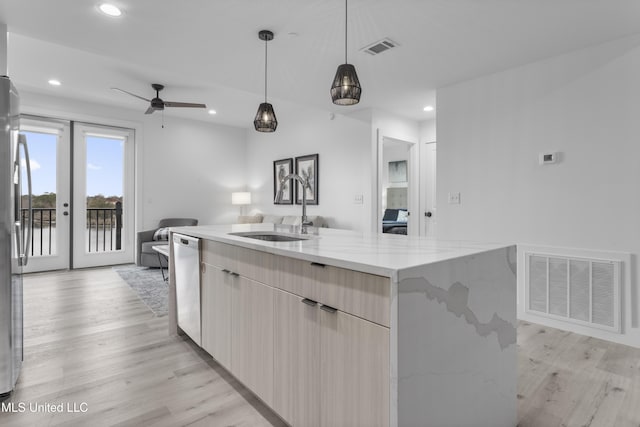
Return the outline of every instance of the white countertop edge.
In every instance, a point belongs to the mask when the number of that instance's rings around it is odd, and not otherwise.
[[[393,282],[397,282],[399,271],[420,266],[453,259],[511,246],[507,244],[436,240],[424,238],[392,235],[379,235],[359,233],[352,231],[309,227],[309,234],[300,236],[310,237],[310,241],[278,242],[263,241],[227,234],[233,232],[279,232],[289,234],[300,234],[300,229],[296,226],[265,224],[234,224],[232,225],[215,225],[170,227],[172,232],[229,244],[282,256],[344,268],[390,278]],[[408,246],[415,250],[415,245],[442,244],[448,252],[430,255],[431,260],[408,262],[397,265],[379,265],[374,262],[363,260],[353,254],[336,252],[330,255],[315,252],[327,252],[349,240],[362,244],[384,247],[385,241]],[[395,254],[401,256],[402,247],[393,247]],[[432,251],[437,249],[427,248]]]

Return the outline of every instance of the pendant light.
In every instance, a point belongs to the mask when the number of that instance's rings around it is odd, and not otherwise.
[[[260,104],[254,121],[255,130],[259,132],[274,132],[276,129],[278,124],[272,104],[267,102],[267,42],[274,38],[273,32],[266,30],[261,30],[259,33],[259,39],[265,41],[265,102]]]
[[[361,94],[361,86],[354,66],[347,61],[347,10],[348,12],[347,0],[345,0],[345,63],[338,66],[338,68],[331,87],[331,95],[333,103],[339,105],[354,105],[359,102]]]

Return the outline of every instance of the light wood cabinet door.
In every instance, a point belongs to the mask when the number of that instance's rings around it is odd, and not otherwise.
[[[223,366],[228,369],[231,367],[231,306],[232,284],[234,277],[217,267],[203,263],[201,280],[202,284],[202,308],[201,313],[202,347]]]
[[[274,290],[275,301],[274,310],[274,396],[273,409],[286,421],[293,426],[320,427],[320,329],[318,304],[299,296],[284,291]]]
[[[273,402],[273,365],[274,349],[273,345],[274,333],[273,317],[274,303],[274,290],[270,287],[240,276],[235,276],[233,280],[232,303],[231,311],[232,315],[231,328],[232,332],[231,345],[231,373],[266,403],[271,406]]]
[[[320,341],[322,370],[320,391],[321,395],[321,410],[320,419],[322,427],[385,427],[389,426],[389,329],[376,324],[339,311],[331,312],[320,310],[321,324]]]

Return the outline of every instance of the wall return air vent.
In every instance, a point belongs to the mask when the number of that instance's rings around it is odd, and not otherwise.
[[[384,38],[360,49],[362,51],[367,53],[371,55],[376,55],[398,46],[398,44],[388,38]]]
[[[541,316],[589,327],[620,333],[621,281],[621,261],[594,259],[526,252],[525,257],[525,291],[526,311],[531,315]]]

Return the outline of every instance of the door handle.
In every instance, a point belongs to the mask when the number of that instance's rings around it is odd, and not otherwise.
[[[231,273],[231,271],[227,269],[222,269],[222,272],[227,274]]]
[[[432,213],[430,212],[425,212],[425,217],[430,217],[428,218],[432,217]]]
[[[22,145],[24,149],[27,174],[28,198],[28,203],[29,219],[27,229],[27,233],[26,242],[24,246],[24,253],[18,255],[22,261],[20,265],[26,266],[28,262],[33,223],[32,191],[32,180],[29,154],[26,136],[23,134],[19,134],[18,139],[18,145]]]
[[[336,313],[338,310],[335,308],[327,305],[321,304],[319,308],[329,313]]]
[[[235,277],[239,277],[240,276],[239,273],[233,272],[229,272],[230,275]]]
[[[317,304],[317,302],[313,300],[306,298],[305,298],[301,300],[301,302],[307,305],[312,306],[316,306]]]
[[[64,211],[63,214],[64,216],[68,216],[69,215],[68,211]]]

